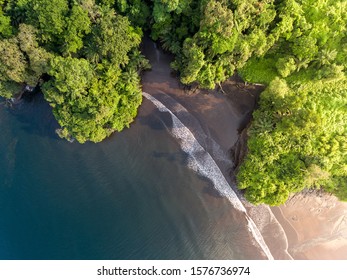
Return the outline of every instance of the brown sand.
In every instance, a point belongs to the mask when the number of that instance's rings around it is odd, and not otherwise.
[[[339,202],[335,197],[320,193],[306,193],[294,195],[284,206],[270,208],[266,206],[255,207],[251,205],[246,206],[250,215],[259,228],[275,259],[347,259],[347,203]],[[183,87],[172,73],[169,64],[172,59],[169,55],[165,55],[159,50],[154,48],[154,43],[147,39],[143,47],[143,51],[153,66],[153,70],[144,74],[142,78],[143,86],[143,91],[153,94],[160,94],[164,92],[172,97],[185,107],[200,123],[205,132],[219,144],[225,154],[229,155],[231,149],[239,139],[239,134],[247,125],[251,119],[251,114],[254,109],[262,87],[258,86],[247,86],[239,80],[235,78],[223,84],[223,90],[194,92]],[[229,175],[232,166],[220,166],[225,175]]]
[[[347,259],[347,203],[338,201],[338,199],[332,195],[316,192],[306,192],[295,195],[287,201],[285,205],[271,209],[282,223],[282,225],[287,233],[289,244],[289,253],[296,259]]]

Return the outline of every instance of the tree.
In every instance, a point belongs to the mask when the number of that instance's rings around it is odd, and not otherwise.
[[[294,85],[289,85],[284,80],[275,79],[262,94],[258,109],[253,114],[254,120],[249,131],[250,138],[248,142],[249,152],[239,170],[237,176],[239,188],[243,189],[248,200],[256,204],[263,203],[274,205],[283,204],[290,194],[300,191],[304,188],[317,188],[321,187],[328,191],[333,193],[343,200],[347,200],[346,190],[347,160],[347,147],[345,143],[345,136],[347,135],[346,124],[347,119],[345,109],[347,93],[347,79],[314,81],[303,83],[298,87]]]
[[[6,38],[11,36],[12,34],[12,30],[11,21],[10,17],[3,13],[2,5],[4,4],[0,3],[0,38],[2,37]]]
[[[115,7],[116,11],[122,15],[127,17],[132,24],[134,26],[138,26],[144,29],[148,29],[149,28],[149,24],[150,8],[145,0],[116,0]]]
[[[61,136],[69,140],[73,138],[82,143],[88,141],[99,142],[115,131],[120,131],[132,122],[142,101],[139,72],[149,67],[149,63],[138,49],[141,40],[142,32],[139,28],[133,28],[127,18],[115,13],[111,6],[115,5],[115,1],[73,0],[75,1],[61,0],[20,0],[6,2],[6,14],[2,17],[2,8],[0,16],[1,22],[13,23],[13,28],[15,36],[0,29],[0,89],[1,95],[9,98],[24,91],[27,85],[33,87],[40,85],[45,98],[53,108],[53,112],[61,127],[57,132]],[[142,1],[128,1],[129,7],[134,7],[139,4],[143,5]],[[0,8],[5,7],[0,1]]]
[[[148,67],[148,62],[136,48],[140,44],[141,32],[131,26],[126,18],[115,13],[107,4],[106,6],[98,7],[98,15],[91,27],[91,31],[87,39],[88,45],[83,49],[87,59],[83,58],[56,56],[51,62],[48,74],[53,78],[42,86],[46,98],[54,109],[53,111],[61,127],[58,132],[60,136],[69,139],[73,138],[82,143],[89,141],[98,142],[116,131],[120,131],[130,125],[137,113],[137,109],[142,100],[139,85],[140,80],[138,73],[141,69]]]
[[[51,62],[50,67],[48,74],[54,78],[43,86],[45,97],[50,103],[55,104],[60,104],[62,99],[70,99],[73,101],[79,98],[83,98],[83,96],[87,95],[87,90],[89,87],[94,75],[92,67],[88,61],[84,59],[71,58],[71,57],[64,58],[59,56],[54,58]],[[57,90],[47,90],[53,86]]]
[[[281,76],[285,78],[286,77],[293,73],[297,68],[295,60],[295,58],[291,56],[286,56],[288,57],[279,58],[276,63],[276,67],[278,72]]]
[[[132,122],[137,113],[137,109],[141,102],[141,94],[138,86],[139,80],[136,72],[127,72],[121,73],[121,70],[111,65],[104,65],[95,71],[87,60],[74,58],[64,58],[58,57],[52,60],[51,69],[48,73],[54,78],[43,85],[43,90],[46,98],[54,109],[54,113],[61,127],[59,135],[68,139],[75,138],[78,142],[83,143],[89,141],[97,142],[101,141],[115,131],[120,131]]]
[[[69,4],[67,0],[29,0],[30,6],[28,6],[27,15],[29,19],[29,23],[38,28],[40,41],[50,44],[53,48],[53,43],[60,43],[63,37],[62,35],[66,27],[66,17],[69,11]]]
[[[48,63],[51,57],[51,55],[38,45],[36,38],[37,31],[34,27],[24,24],[20,24],[17,36],[7,39],[0,40],[0,81],[2,81],[2,88],[5,93],[1,94],[7,97],[16,95],[20,93],[26,85],[33,87],[37,85],[42,74],[47,72],[48,68]]]
[[[125,17],[115,14],[114,10],[106,8],[101,17],[97,20],[97,24],[93,26],[91,34],[89,38],[89,42],[86,49],[86,53],[89,59],[99,62],[105,59],[110,61],[116,65],[120,65],[124,66],[130,61],[127,55],[130,50],[140,44],[142,34],[141,31],[130,26],[129,21]]]
[[[75,53],[83,47],[83,37],[91,32],[91,23],[90,19],[88,15],[88,11],[84,9],[79,5],[73,5],[70,11],[70,15],[67,18],[66,28],[64,32],[64,38],[65,44],[63,45],[64,50],[63,52],[68,54]]]
[[[10,39],[5,39],[0,41],[0,74],[1,74],[0,78],[4,81],[13,81],[19,83],[24,83],[26,78],[27,74],[26,70],[28,66],[28,62],[26,60],[24,55],[19,47],[18,41],[15,37]]]
[[[17,36],[20,48],[27,58],[29,63],[29,71],[30,73],[27,77],[26,83],[31,86],[36,86],[41,76],[48,71],[48,65],[52,55],[43,48],[38,45],[36,35],[39,31],[32,26],[24,24],[19,24],[19,32]]]
[[[191,83],[198,79],[198,75],[205,63],[204,58],[205,57],[203,52],[201,48],[194,43],[191,39],[186,39],[186,40],[183,46],[184,62],[182,60],[182,67],[184,64],[184,68],[181,71],[181,79],[182,83],[187,84]]]

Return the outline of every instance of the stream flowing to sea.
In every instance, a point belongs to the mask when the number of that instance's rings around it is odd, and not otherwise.
[[[175,114],[149,92],[143,94],[146,98],[137,118],[130,128],[114,135],[99,144],[87,143],[83,145],[62,140],[54,133],[58,126],[48,105],[39,93],[10,108],[3,103],[0,106],[0,259],[263,259],[272,258],[271,253],[258,229],[237,196],[230,187],[215,161],[229,162],[213,139],[204,134],[202,128],[190,118],[195,130],[187,127],[181,121],[188,112],[178,103]],[[206,142],[212,148],[212,156],[205,150]],[[161,58],[157,50],[153,50],[154,57]]]

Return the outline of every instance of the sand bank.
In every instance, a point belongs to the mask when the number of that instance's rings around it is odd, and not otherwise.
[[[347,203],[338,201],[337,197],[319,192],[309,192],[307,191],[293,196],[282,206],[272,208],[273,212],[282,222],[282,224],[287,233],[289,244],[289,253],[296,259],[347,259]]]

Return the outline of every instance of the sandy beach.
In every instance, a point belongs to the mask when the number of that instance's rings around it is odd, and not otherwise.
[[[263,206],[255,207],[245,202],[248,212],[259,228],[275,259],[347,259],[347,203],[339,201],[333,196],[319,192],[306,191],[290,198],[285,205],[278,207],[271,207]],[[165,54],[151,41],[147,39],[143,47],[146,57],[150,59],[153,69],[142,76],[143,91],[148,92],[155,96],[168,95],[186,108],[190,114],[198,120],[200,125],[208,136],[216,141],[226,156],[230,158],[230,149],[238,142],[240,134],[250,121],[252,112],[256,106],[256,102],[264,87],[253,85],[246,85],[237,78],[231,79],[223,84],[221,89],[213,91],[188,89],[181,85],[169,66],[172,59],[170,55]],[[223,173],[231,179],[235,166],[231,163],[220,161],[219,165]]]
[[[271,208],[278,218],[286,232],[288,237],[289,247],[289,251],[294,259],[347,259],[347,203],[338,201],[338,199],[332,195],[316,192],[307,192],[309,191],[292,196],[283,206]]]

